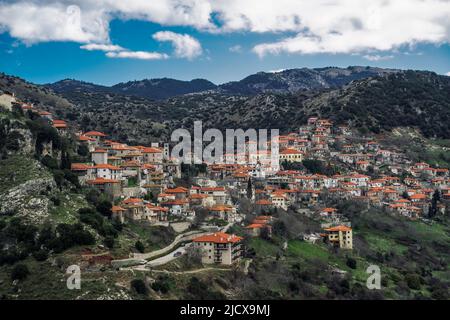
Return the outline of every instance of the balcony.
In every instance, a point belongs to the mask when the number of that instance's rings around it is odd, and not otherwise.
[[[214,247],[215,250],[227,250],[229,248],[227,244],[216,244]]]

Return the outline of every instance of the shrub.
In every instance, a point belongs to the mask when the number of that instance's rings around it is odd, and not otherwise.
[[[59,206],[61,203],[60,199],[56,197],[51,197],[50,199],[53,203],[55,206]]]
[[[348,257],[346,261],[346,265],[350,268],[352,269],[356,269],[357,267],[357,262],[354,258]]]
[[[38,261],[43,261],[47,260],[48,256],[48,254],[47,250],[43,249],[37,251],[32,254],[34,258]]]
[[[136,240],[135,247],[139,252],[143,253],[145,251],[145,247],[143,243],[142,242],[138,240],[137,242]]]
[[[148,294],[148,290],[143,280],[141,279],[135,279],[131,281],[131,288],[137,293],[142,295],[146,295]]]
[[[110,201],[104,200],[102,201],[100,201],[96,206],[97,211],[104,216],[109,217],[111,217],[112,213],[111,208],[112,210],[112,204]]]
[[[421,286],[421,280],[420,276],[414,273],[410,273],[412,274],[408,274],[405,276],[405,280],[409,288],[415,290],[420,290]]]
[[[24,264],[17,264],[13,269],[11,273],[11,279],[14,280],[22,280],[26,278],[30,273],[28,267]]]
[[[109,248],[111,249],[114,248],[115,243],[115,239],[113,237],[109,236],[107,236],[104,240],[104,244]]]
[[[169,292],[171,288],[172,284],[172,282],[168,275],[162,275],[164,276],[160,276],[152,285],[152,289],[161,293],[165,294]]]
[[[48,155],[46,155],[41,159],[41,163],[47,167],[51,169],[58,169],[58,164],[57,160]]]
[[[187,299],[209,300],[224,300],[225,296],[219,292],[215,291],[211,291],[209,286],[196,277],[192,277],[187,288],[188,295]]]

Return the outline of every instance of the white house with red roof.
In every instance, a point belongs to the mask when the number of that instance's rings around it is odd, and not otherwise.
[[[241,245],[243,238],[232,234],[228,234],[221,232],[204,235],[193,239],[193,246],[200,249],[202,253],[202,263],[207,264],[218,264],[231,265],[240,260],[242,250]]]

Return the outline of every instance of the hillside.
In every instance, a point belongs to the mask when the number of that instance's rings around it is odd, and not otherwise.
[[[110,87],[98,85],[91,83],[69,79],[62,80],[54,83],[45,85],[46,87],[51,89],[57,93],[83,92],[94,93],[103,93],[127,95],[155,100],[161,100],[176,96],[204,91],[215,89],[216,85],[204,79],[196,79],[189,81],[183,81],[166,78],[160,79],[148,79],[137,81],[132,81],[124,83],[119,83]]]
[[[70,107],[70,102],[60,96],[54,94],[50,89],[43,86],[39,86],[26,81],[18,77],[7,75],[3,73],[0,73],[0,91],[9,92],[13,92],[20,99],[33,103],[37,106],[46,106],[55,107],[61,109],[65,108]]]
[[[130,140],[150,139],[154,136],[170,134],[171,130],[180,127],[190,128],[195,120],[203,120],[204,127],[225,128],[278,128],[283,132],[296,129],[299,125],[304,124],[309,116],[318,115],[332,119],[338,124],[350,123],[364,132],[378,133],[391,130],[396,127],[416,127],[427,137],[449,138],[450,133],[448,124],[450,120],[450,78],[429,72],[405,71],[379,77],[354,81],[342,88],[323,91],[305,91],[295,94],[276,94],[270,93],[248,96],[211,93],[205,93],[175,97],[159,103],[130,97],[74,92],[64,95],[75,104],[82,115],[87,112],[90,121],[100,124],[100,128],[115,136],[117,128],[134,127],[125,131]]]
[[[303,106],[310,113],[315,113],[332,119],[338,122],[350,121],[354,126],[377,133],[383,130],[390,130],[396,127],[418,127],[426,137],[450,138],[450,80],[449,76],[440,76],[431,72],[406,71],[372,79],[367,79],[356,82],[340,89],[321,94],[315,98],[305,101]]]
[[[357,80],[389,74],[397,72],[398,70],[354,66],[346,68],[331,67],[312,69],[305,68],[284,70],[279,72],[258,72],[239,81],[234,81],[218,85],[204,79],[196,79],[189,81],[183,81],[169,78],[137,80],[117,84],[109,87],[71,79],[67,79],[45,85],[57,93],[83,92],[96,93],[101,92],[105,93],[129,95],[154,100],[162,100],[187,94],[203,92],[212,92],[230,95],[253,95],[265,93],[295,93],[301,90],[313,90],[337,88]]]
[[[310,116],[318,115],[332,119],[338,124],[349,123],[365,132],[378,133],[391,130],[396,127],[409,127],[418,128],[425,137],[449,138],[450,134],[448,123],[450,118],[450,78],[429,72],[413,71],[402,71],[383,75],[375,78],[356,80],[340,88],[323,90],[308,90],[295,93],[265,93],[247,96],[226,94],[213,91],[179,96],[160,101],[155,101],[130,95],[105,92],[100,87],[93,90],[84,90],[91,84],[73,85],[58,96],[44,87],[33,85],[17,78],[4,76],[0,79],[0,89],[14,88],[21,95],[38,102],[59,116],[78,125],[84,130],[95,129],[105,131],[113,138],[135,143],[144,143],[164,137],[169,137],[173,129],[181,127],[191,128],[195,120],[202,120],[204,127],[225,128],[277,128],[284,132],[294,130]]]
[[[307,68],[295,69],[290,69],[277,72],[261,72],[247,77],[239,81],[230,82],[219,86],[219,91],[225,93],[251,95],[263,93],[295,93],[301,90],[312,90],[337,88],[356,80],[385,75],[397,72],[398,70],[385,69],[368,67],[360,67],[356,66],[345,68],[330,67],[311,69]]]

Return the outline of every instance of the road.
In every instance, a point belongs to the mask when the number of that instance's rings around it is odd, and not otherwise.
[[[180,243],[190,241],[195,238],[212,232],[191,231],[178,235],[172,243],[164,248],[154,251],[147,253],[142,254],[138,254],[134,253],[132,258],[125,259],[119,260],[114,260],[113,265],[119,266],[130,267],[136,265],[138,265],[132,269],[137,270],[148,267],[153,267],[163,265],[172,261],[178,258],[186,253],[185,247],[191,244],[189,243],[184,247],[180,247],[175,250],[171,251],[174,248]],[[230,223],[220,229],[222,232],[226,232],[234,223]],[[144,262],[144,261],[160,255],[165,253],[168,252],[167,254],[156,259],[150,261]],[[174,254],[179,251],[181,254],[175,258]]]
[[[186,254],[186,249],[191,243],[187,244],[185,245],[187,246],[177,248],[177,249],[162,257],[147,262],[145,266],[148,267],[154,267],[166,264],[180,257],[185,254]],[[179,254],[180,255],[175,256],[175,254]]]

